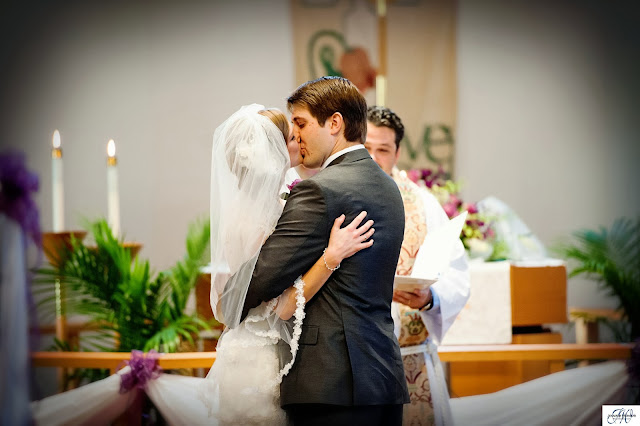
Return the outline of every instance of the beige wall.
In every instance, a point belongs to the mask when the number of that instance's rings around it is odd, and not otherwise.
[[[581,227],[609,226],[619,216],[633,217],[640,213],[640,169],[636,163],[640,160],[639,127],[637,118],[638,72],[637,53],[638,31],[621,4],[615,6],[618,10],[601,7],[569,7],[567,2],[546,3],[530,2],[482,2],[460,0],[458,21],[458,145],[456,171],[465,182],[464,195],[472,201],[493,194],[510,205],[547,246]],[[582,279],[572,279],[569,283],[568,302],[570,306],[615,307],[614,301],[595,290],[595,285]]]
[[[241,105],[255,102],[284,109],[286,97],[294,83],[288,1],[222,1],[179,3],[124,2],[100,6],[50,7],[50,16],[30,25],[30,41],[23,43],[10,65],[2,101],[4,122],[0,130],[2,143],[27,151],[29,166],[40,174],[41,188],[38,198],[43,230],[52,229],[50,144],[53,130],[59,129],[62,137],[67,229],[76,229],[82,225],[82,218],[106,217],[106,144],[109,137],[116,140],[120,183],[121,227],[128,239],[143,242],[142,256],[150,258],[152,267],[158,270],[166,268],[183,255],[187,223],[208,214],[211,145],[214,128]],[[31,11],[30,19],[40,17]]]

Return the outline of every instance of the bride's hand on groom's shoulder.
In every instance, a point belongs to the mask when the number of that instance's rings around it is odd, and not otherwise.
[[[371,237],[376,230],[372,227],[375,221],[369,220],[362,224],[367,215],[367,211],[362,211],[352,222],[342,228],[345,220],[345,215],[343,214],[336,218],[331,231],[329,243],[325,253],[325,260],[329,266],[339,265],[341,261],[353,255],[359,251],[369,247],[375,242]]]

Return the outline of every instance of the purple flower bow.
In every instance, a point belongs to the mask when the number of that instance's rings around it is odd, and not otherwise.
[[[162,369],[159,367],[158,362],[159,355],[155,350],[151,350],[146,356],[142,351],[137,350],[133,350],[130,361],[127,362],[130,368],[128,373],[121,375],[120,392],[122,394],[126,393],[134,388],[143,389],[145,388],[148,381],[155,379],[160,375]]]
[[[40,229],[38,208],[35,202],[31,197],[31,193],[37,191],[39,187],[38,175],[27,170],[25,163],[25,157],[23,153],[17,152],[9,152],[0,154],[0,211],[18,223],[21,227],[26,235],[32,239],[37,246],[41,246],[41,233]]]
[[[291,184],[287,184],[287,188],[291,191],[295,185],[296,185],[302,181],[301,179],[295,179]]]

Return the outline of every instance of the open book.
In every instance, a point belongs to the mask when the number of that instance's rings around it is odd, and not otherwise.
[[[467,216],[467,212],[465,211],[441,226],[429,231],[419,251],[410,276],[402,276],[396,275],[394,281],[394,287],[397,289],[410,292],[415,289],[427,287],[439,280],[442,275],[448,270],[452,253],[456,243],[459,239],[461,232]]]

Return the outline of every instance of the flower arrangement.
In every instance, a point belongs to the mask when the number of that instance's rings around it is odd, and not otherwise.
[[[429,169],[412,169],[407,172],[407,176],[415,183],[428,189],[437,199],[450,219],[465,211],[469,212],[460,237],[470,257],[488,260],[497,260],[506,258],[503,244],[496,240],[494,231],[491,225],[491,219],[479,212],[475,203],[468,203],[463,201],[460,196],[461,185],[451,180],[449,174],[440,168],[436,171]]]

